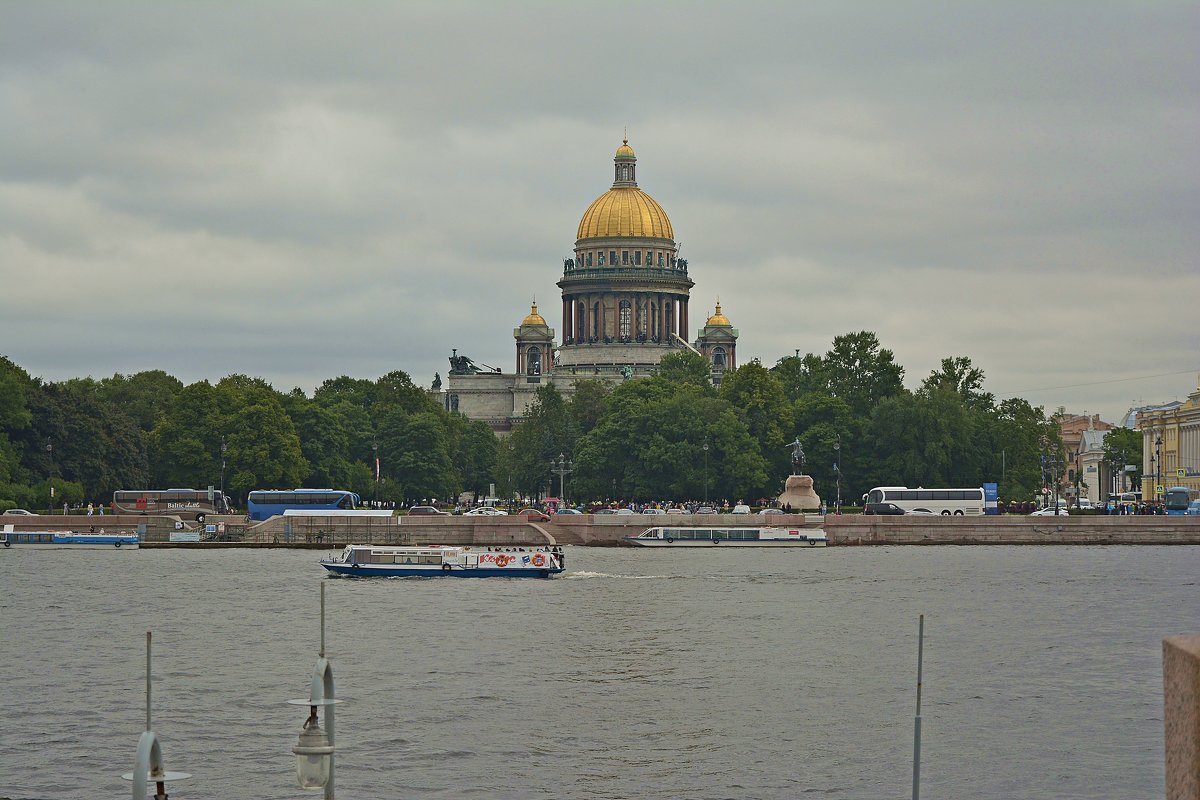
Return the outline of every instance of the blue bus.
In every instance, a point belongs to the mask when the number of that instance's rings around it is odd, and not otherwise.
[[[294,490],[256,490],[249,493],[247,502],[248,516],[251,521],[262,521],[292,509],[305,511],[328,510],[353,510],[359,507],[361,503],[360,497],[355,493],[343,490],[321,489],[298,489]]]
[[[1185,487],[1170,487],[1165,489],[1164,496],[1164,510],[1167,515],[1185,515],[1192,500],[1200,496],[1200,490],[1192,489]]]

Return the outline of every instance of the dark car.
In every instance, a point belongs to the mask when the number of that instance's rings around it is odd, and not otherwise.
[[[869,503],[864,506],[863,515],[903,515],[906,513],[904,509],[890,502],[884,502],[882,503]]]
[[[422,505],[424,506],[413,506],[409,508],[408,513],[410,515],[445,515],[446,512],[442,512],[433,506]]]

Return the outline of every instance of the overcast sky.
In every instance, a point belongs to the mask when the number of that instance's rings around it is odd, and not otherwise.
[[[427,387],[452,350],[511,372],[516,358],[512,334],[535,296],[550,326],[562,332],[559,280],[584,209],[612,184],[612,157],[625,129],[638,157],[638,183],[667,210],[694,282],[690,320],[700,326],[718,298],[740,335],[739,361],[829,350],[834,335],[871,329],[904,367],[913,388],[946,356],[968,356],[986,373],[988,391],[1116,421],[1129,406],[1181,399],[1196,388],[1200,356],[1200,4],[1181,3],[684,2],[124,3],[88,2],[6,2],[0,10],[0,352],[47,381],[162,368],[186,382],[243,373],[307,392],[338,374],[370,379],[399,368]]]

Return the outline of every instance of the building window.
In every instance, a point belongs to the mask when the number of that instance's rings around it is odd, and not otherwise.
[[[582,343],[586,337],[586,326],[585,322],[586,316],[586,306],[581,300],[577,305],[575,331],[575,343]]]
[[[589,252],[586,257],[586,263],[587,267],[593,267],[593,253]]]
[[[711,355],[713,366],[717,369],[725,370],[727,363],[726,352],[724,347],[718,345],[711,350]]]
[[[670,302],[664,303],[664,308],[666,319],[666,329],[664,333],[664,340],[668,339],[670,333],[674,331],[675,326],[674,322],[674,304]]]
[[[599,340],[599,334],[600,304],[598,302],[593,303],[592,316],[591,336],[593,340]]]
[[[653,266],[653,251],[646,251],[646,266]]]
[[[528,348],[526,355],[527,367],[527,375],[532,376],[537,376],[541,375],[542,369],[541,352],[539,347],[532,346]]]
[[[664,265],[664,256],[661,251],[658,255],[658,262],[657,266],[661,269]]]
[[[615,266],[617,263],[617,255],[616,251],[610,251],[610,259],[609,257],[610,264]]]
[[[598,252],[598,266],[605,266],[605,256],[603,252]]]
[[[620,330],[619,335],[624,339],[630,338],[631,334],[631,322],[632,310],[631,303],[627,300],[620,301],[619,320]]]
[[[635,265],[640,266],[641,264],[641,251],[635,251],[634,256]]]
[[[627,265],[630,263],[628,251],[622,251],[622,264]]]

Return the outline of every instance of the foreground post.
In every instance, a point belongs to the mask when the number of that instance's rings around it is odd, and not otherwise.
[[[152,634],[148,631],[146,635],[146,728],[139,740],[134,771],[120,776],[125,780],[132,781],[132,800],[145,800],[148,782],[153,782],[156,786],[155,800],[169,800],[164,786],[167,781],[180,780],[190,777],[189,773],[169,772],[164,769],[161,747],[151,727],[151,648]]]
[[[923,625],[924,615],[922,614],[919,619],[918,665],[916,703],[916,713],[914,721],[914,745],[912,791],[912,800],[919,800],[921,736],[921,700],[923,657]]]
[[[1163,660],[1166,800],[1200,800],[1200,635],[1186,635],[1166,638],[1163,643]]]

